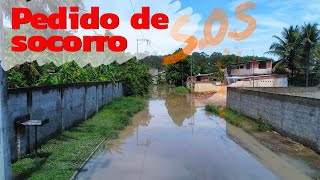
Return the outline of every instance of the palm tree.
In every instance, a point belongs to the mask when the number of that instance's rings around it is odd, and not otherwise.
[[[300,46],[301,42],[299,34],[299,27],[297,26],[291,26],[288,28],[284,28],[283,32],[280,34],[282,34],[282,38],[277,36],[272,36],[279,42],[274,42],[271,46],[268,52],[265,53],[270,54],[278,56],[280,62],[273,68],[276,68],[284,64],[285,64],[290,68],[291,72],[291,76],[293,77],[295,72],[296,66],[297,61],[300,59],[300,53],[301,55]]]
[[[316,87],[320,87],[320,41],[317,46],[317,48],[315,52],[316,64],[314,71],[317,79],[319,80],[318,83],[319,81],[319,85]]]
[[[45,0],[34,0],[30,1],[22,0],[0,0],[0,61],[2,61],[5,55],[4,46],[5,48],[4,27],[4,16],[11,20],[11,13],[12,7],[27,7],[34,12],[42,12],[48,14],[56,11],[59,6],[66,6],[68,7],[74,5],[79,6],[83,11],[84,7],[83,1],[79,0],[53,0],[49,1]],[[11,179],[10,152],[7,135],[8,128],[7,124],[6,107],[7,86],[6,79],[6,74],[2,68],[0,68],[0,85],[1,83],[0,92],[0,130],[1,128],[0,135],[0,141],[2,142],[0,146],[0,179]]]
[[[320,32],[317,26],[319,25],[315,23],[315,24],[308,23],[303,26],[301,30],[302,41],[302,45],[305,65],[305,74],[306,88],[309,84],[309,81],[310,65],[311,64],[313,59],[314,59],[315,52],[317,51],[319,40],[320,42]]]
[[[315,56],[319,64],[320,62],[320,41],[317,46],[317,48],[315,52]]]

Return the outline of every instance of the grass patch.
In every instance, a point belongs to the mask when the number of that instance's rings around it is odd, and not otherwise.
[[[21,160],[13,164],[14,179],[34,179],[38,180],[47,179],[69,179],[96,147],[98,144],[106,138],[109,139],[117,138],[118,133],[131,123],[131,116],[145,108],[146,102],[140,97],[122,97],[115,100],[105,108],[98,113],[93,117],[80,125],[70,130],[64,132],[56,138],[51,140],[40,148],[38,158],[36,158],[31,154],[26,156]]]
[[[181,94],[189,94],[190,93],[189,89],[185,88],[187,87],[179,86],[181,87],[177,87],[175,90],[176,93]]]
[[[267,123],[263,122],[259,122],[258,125],[258,131],[261,132],[272,131],[273,129],[271,125]]]
[[[273,130],[272,126],[267,123],[262,121],[261,119],[257,120],[254,120],[230,109],[225,109],[210,105],[208,105],[204,108],[208,111],[212,112],[221,116],[225,118],[227,122],[228,122],[233,125],[240,127],[247,131],[252,132],[264,132],[271,131]]]
[[[210,105],[206,105],[205,108],[206,111],[214,112],[216,114],[220,115],[221,111],[222,112],[219,108],[218,110],[218,107]]]

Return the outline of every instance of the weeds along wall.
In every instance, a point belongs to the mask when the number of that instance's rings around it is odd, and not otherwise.
[[[320,88],[234,88],[228,87],[227,98],[227,107],[244,115],[257,120],[262,120],[267,122],[273,126],[279,133],[309,147],[319,153],[320,153],[320,99],[316,98],[318,93],[320,95]],[[309,96],[310,94],[315,96]]]
[[[9,137],[11,152],[11,159],[14,161],[20,157],[32,151],[35,147],[35,138],[34,127],[27,127],[16,124],[20,121],[29,115],[31,120],[38,120],[49,119],[49,123],[41,127],[38,127],[37,133],[38,146],[45,143],[56,135],[67,129],[71,128],[89,118],[114,99],[125,95],[124,85],[121,81],[114,84],[110,83],[85,83],[62,85],[35,87],[36,88],[8,89],[8,105]]]

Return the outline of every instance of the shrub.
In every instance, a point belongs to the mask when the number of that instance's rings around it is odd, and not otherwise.
[[[208,105],[204,108],[208,111],[212,112],[225,118],[226,121],[233,125],[237,126],[242,127],[246,130],[250,131],[251,132],[261,132],[272,131],[273,129],[271,125],[265,122],[263,122],[259,117],[259,120],[254,120],[230,109],[224,109],[214,106],[210,105]]]
[[[181,94],[189,94],[190,93],[189,89],[185,88],[187,87],[179,86],[181,87],[177,87],[175,91],[176,93]]]

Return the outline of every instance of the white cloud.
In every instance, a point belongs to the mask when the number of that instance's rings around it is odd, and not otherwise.
[[[243,55],[252,55],[252,49],[255,49],[255,53],[258,55],[263,55],[269,48],[271,44],[275,41],[272,37],[274,35],[280,35],[284,27],[288,27],[291,25],[302,25],[306,22],[319,22],[320,18],[319,10],[320,6],[319,0],[301,1],[303,0],[251,0],[256,3],[256,7],[254,11],[248,11],[246,12],[256,19],[257,24],[257,28],[253,34],[247,39],[241,42],[237,42],[227,38],[217,47],[212,47],[206,50],[209,54],[214,51],[218,51],[223,52],[224,48],[229,48],[233,54],[237,52],[233,52],[236,45],[243,51]],[[235,28],[239,31],[243,29],[248,25],[234,18],[229,18],[229,30]],[[248,0],[235,0],[227,4],[227,8],[233,13],[235,8],[242,3]],[[264,55],[272,58],[276,58],[276,57],[268,55]]]
[[[133,8],[136,13],[142,12],[141,11],[142,6],[150,6],[151,15],[157,13],[162,13],[166,14],[169,18],[169,28],[165,30],[160,30],[152,28],[148,30],[136,30],[132,28],[130,23],[130,19],[133,14],[133,11],[129,0],[119,1],[107,0],[112,2],[112,4],[107,3],[104,1],[102,5],[100,0],[94,0],[94,4],[98,3],[103,10],[107,12],[112,12],[117,14],[120,18],[120,26],[112,31],[115,35],[121,35],[127,38],[128,44],[127,52],[135,54],[137,49],[136,45],[137,40],[142,38],[151,40],[151,44],[156,44],[158,48],[156,50],[160,54],[166,54],[174,52],[177,48],[181,46],[183,43],[175,41],[170,35],[170,30],[177,19],[184,15],[190,15],[190,22],[183,27],[180,32],[184,34],[189,34],[191,35],[198,31],[199,31],[199,21],[201,20],[201,16],[198,14],[194,14],[192,8],[189,7],[181,10],[181,1],[175,1],[171,3],[171,0],[154,1],[146,0],[133,1]],[[143,45],[141,45],[141,49],[143,49]]]
[[[303,17],[303,21],[304,20],[309,22],[310,20],[311,22],[315,21],[319,21],[320,19],[320,14],[307,14]]]
[[[281,20],[279,20],[279,18],[270,17],[263,15],[254,15],[255,20],[256,18],[257,26],[265,26],[263,27],[268,29],[274,28],[278,28],[283,29],[281,28],[285,27],[289,26],[289,24]]]

